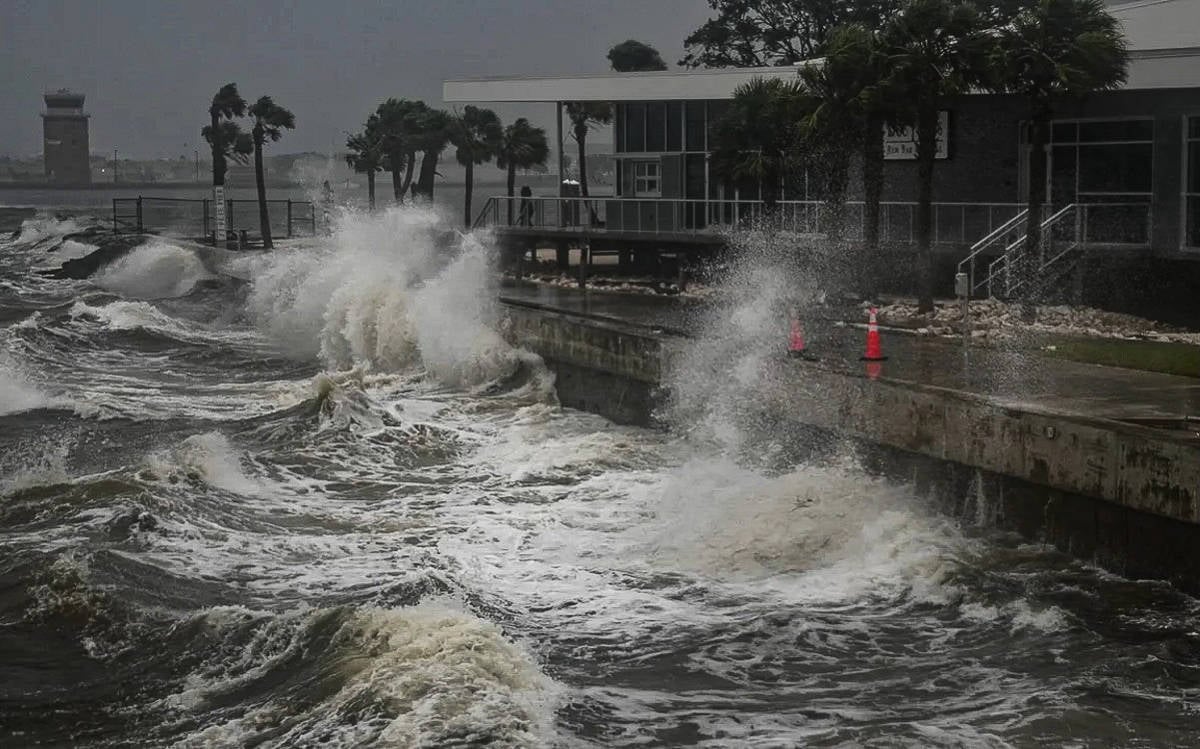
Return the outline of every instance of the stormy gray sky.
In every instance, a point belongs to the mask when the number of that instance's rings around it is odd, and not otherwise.
[[[276,147],[276,152],[325,151],[344,142],[343,130],[355,130],[380,100],[393,95],[441,103],[441,83],[446,78],[514,74],[601,72],[609,67],[605,55],[610,45],[631,37],[653,44],[673,66],[682,54],[682,40],[711,14],[705,0],[447,0],[235,2],[229,0],[68,2],[56,0],[3,0],[0,9],[0,155],[40,154],[42,92],[65,87],[85,93],[91,118],[91,149],[100,154],[118,148],[123,157],[176,157],[196,149],[210,96],[223,82],[236,81],[247,100],[267,93],[296,114],[298,128]],[[497,109],[505,120],[522,113],[550,122],[553,114],[540,107]]]

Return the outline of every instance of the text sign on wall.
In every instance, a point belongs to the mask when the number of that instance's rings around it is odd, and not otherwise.
[[[917,156],[917,136],[915,127],[892,128],[885,125],[884,130],[884,159],[889,160],[915,160]],[[948,139],[949,127],[949,112],[944,110],[939,112],[937,138],[936,159],[945,159],[949,157]]]

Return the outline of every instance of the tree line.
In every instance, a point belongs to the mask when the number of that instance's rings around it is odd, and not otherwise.
[[[519,118],[505,127],[493,110],[468,105],[461,111],[447,112],[433,108],[419,100],[388,98],[369,115],[361,130],[347,139],[346,162],[352,169],[367,176],[369,206],[373,210],[376,204],[376,175],[380,172],[390,172],[394,199],[397,205],[410,199],[432,201],[437,166],[444,150],[452,145],[456,161],[465,168],[464,224],[470,227],[474,167],[494,160],[498,167],[507,171],[507,194],[513,195],[516,171],[544,165],[550,154],[545,130],[534,126],[525,118]]]
[[[1050,125],[1057,106],[1093,92],[1118,88],[1127,78],[1128,50],[1119,25],[1100,0],[708,0],[717,15],[686,38],[684,66],[797,66],[797,78],[756,79],[736,89],[730,108],[715,128],[712,169],[720,176],[760,180],[765,204],[772,206],[787,175],[808,169],[820,176],[832,218],[831,237],[839,239],[851,153],[861,154],[864,200],[864,253],[878,251],[885,127],[911,128],[916,132],[917,202],[915,221],[922,311],[933,309],[932,190],[936,160],[939,112],[951,106],[953,97],[976,91],[1018,94],[1028,101],[1027,142],[1031,148],[1024,263],[1037,255],[1041,242]]]

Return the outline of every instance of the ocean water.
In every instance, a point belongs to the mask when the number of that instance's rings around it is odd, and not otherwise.
[[[761,333],[789,292],[768,253],[730,273],[726,307],[706,321],[670,379],[675,398],[662,415],[670,430],[628,428],[558,406],[546,367],[501,337],[489,240],[469,235],[450,251],[433,241],[444,225],[435,213],[395,208],[370,216],[342,213],[334,236],[263,255],[199,254],[163,238],[144,245],[87,281],[55,280],[40,272],[89,251],[85,218],[30,218],[0,249],[0,746],[393,747],[1193,746],[1200,693],[1200,606],[1166,584],[1127,580],[976,524],[980,518],[939,517],[906,486],[865,475],[848,449],[797,463],[787,437],[754,418],[753,395],[773,346]]]

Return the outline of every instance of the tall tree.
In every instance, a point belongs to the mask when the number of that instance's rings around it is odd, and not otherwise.
[[[373,211],[376,205],[376,173],[382,169],[384,157],[382,146],[382,141],[377,129],[367,124],[362,132],[348,137],[346,143],[348,151],[345,157],[347,165],[357,173],[366,174],[368,183],[368,201],[369,209]]]
[[[515,194],[515,178],[517,169],[531,169],[545,164],[549,156],[549,147],[545,130],[534,126],[525,118],[519,118],[504,129],[503,137],[496,155],[497,167],[507,170],[506,184],[508,198],[508,224],[513,225],[513,198]]]
[[[820,102],[807,123],[811,137],[821,142],[825,162],[835,178],[833,186],[835,228],[839,228],[840,205],[850,153],[857,148],[861,152],[864,203],[863,228],[863,258],[869,261],[878,251],[880,206],[883,183],[883,126],[894,121],[892,95],[883,84],[887,71],[886,62],[875,32],[861,25],[851,24],[833,29],[822,51],[822,64],[805,65],[800,70],[800,77]]]
[[[579,161],[580,195],[585,198],[589,196],[587,174],[586,147],[586,141],[588,133],[593,127],[611,123],[613,118],[613,112],[611,104],[607,102],[586,101],[588,102],[567,102],[566,107],[567,115],[571,123],[571,136],[576,142],[578,147]]]
[[[759,67],[792,64],[819,56],[819,50],[835,27],[846,24],[860,24],[872,29],[878,28],[901,5],[901,0],[708,0],[716,14],[685,39],[685,56],[679,64],[689,67]]]
[[[293,113],[275,103],[271,97],[263,95],[249,108],[248,113],[253,120],[252,133],[261,234],[264,248],[271,249],[273,245],[266,197],[263,161],[263,148],[266,141],[277,142],[282,138],[282,129],[294,129],[295,119]]]
[[[383,159],[381,166],[390,172],[393,186],[393,197],[396,203],[403,203],[413,179],[417,150],[415,142],[418,135],[419,120],[428,109],[424,102],[405,99],[389,98],[380,104],[375,113],[368,120],[366,129],[378,133]]]
[[[422,154],[416,186],[414,193],[429,202],[433,201],[434,182],[437,175],[437,167],[440,156],[449,141],[450,117],[443,111],[426,107],[414,114],[413,123],[412,147]]]
[[[1027,98],[1030,108],[1028,135],[1029,153],[1028,216],[1024,255],[1027,263],[1039,253],[1042,239],[1042,212],[1046,201],[1047,151],[1054,105],[1062,100],[1079,99],[1092,92],[1114,89],[1126,81],[1129,56],[1119,22],[1108,13],[1102,0],[1035,0],[1019,10],[1000,29],[994,59],[1000,89],[1021,94]]]
[[[630,39],[611,47],[607,55],[613,71],[622,72],[653,71],[664,71],[669,68],[658,51],[653,47],[636,40]]]
[[[452,117],[449,129],[450,142],[455,146],[455,158],[465,169],[464,226],[470,228],[472,221],[471,211],[474,167],[492,160],[498,152],[502,144],[504,133],[499,117],[491,110],[467,105],[461,113]]]
[[[227,169],[227,158],[244,163],[252,148],[249,139],[242,134],[238,125],[232,119],[245,117],[247,105],[237,90],[236,83],[227,83],[214,96],[209,107],[210,123],[202,129],[201,134],[209,144],[212,152],[212,182],[213,186],[224,186]]]
[[[797,158],[797,149],[802,140],[801,123],[810,116],[815,106],[815,100],[798,79],[791,80],[755,78],[736,88],[728,110],[715,127],[712,169],[716,175],[736,180],[754,180],[762,184],[762,198],[769,212],[777,204],[780,185],[785,174]]]
[[[932,190],[937,148],[939,113],[951,98],[988,83],[993,40],[975,6],[965,0],[911,0],[881,31],[882,48],[887,56],[887,75],[883,84],[908,103],[900,117],[916,127],[918,192],[916,227],[919,285],[919,310],[925,312],[933,310]]]

